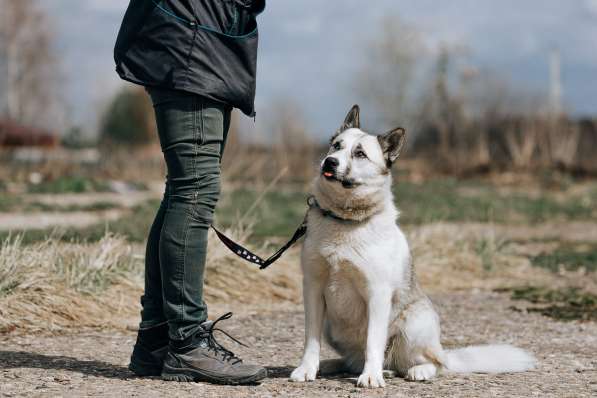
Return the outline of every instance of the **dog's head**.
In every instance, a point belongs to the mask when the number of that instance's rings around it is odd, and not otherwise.
[[[378,201],[389,192],[391,181],[390,168],[398,157],[405,143],[405,130],[401,128],[396,128],[382,135],[372,135],[361,130],[360,125],[359,107],[355,104],[345,118],[344,122],[331,139],[329,151],[321,163],[319,176],[316,181],[316,192],[323,196],[328,205],[336,209],[350,207],[364,207],[368,201]]]

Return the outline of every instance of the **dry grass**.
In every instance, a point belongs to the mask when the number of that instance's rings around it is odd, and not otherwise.
[[[68,328],[104,328],[113,329],[134,328],[138,320],[138,298],[142,293],[143,257],[134,253],[143,251],[141,246],[132,247],[121,237],[108,235],[95,244],[65,243],[55,238],[34,245],[22,246],[18,236],[4,241],[0,250],[0,332],[59,331]],[[418,276],[425,290],[434,293],[467,290],[488,290],[532,286],[547,286],[556,289],[573,286],[588,292],[597,293],[597,276],[583,269],[555,272],[532,266],[530,259],[536,252],[551,248],[554,230],[567,237],[566,228],[549,225],[531,228],[472,223],[436,223],[406,228]],[[262,309],[300,301],[300,273],[298,267],[298,248],[293,249],[266,271],[259,271],[256,267],[234,256],[211,234],[205,285],[205,298],[209,305],[228,310],[240,306],[258,306]],[[251,232],[250,227],[240,225],[226,232],[239,241],[246,241]]]
[[[0,252],[0,331],[8,331],[20,328],[39,330],[51,330],[60,329],[75,324],[82,326],[112,326],[123,311],[123,296],[139,287],[142,267],[142,258],[134,254],[130,245],[121,237],[107,235],[96,244],[71,244],[60,242],[59,238],[51,238],[43,242],[23,247],[20,235],[3,241]]]
[[[30,246],[23,246],[21,236],[6,239],[2,244],[0,251],[0,297],[26,290],[42,290],[51,285],[60,284],[66,288],[80,293],[91,294],[103,290],[122,279],[129,279],[133,275],[137,275],[142,266],[140,257],[133,255],[131,247],[121,238],[108,234],[95,245],[80,245],[60,243],[58,239],[52,238],[40,243]]]
[[[33,245],[22,245],[20,236],[11,237],[3,242],[0,251],[0,333],[13,331],[20,332],[58,331],[69,328],[106,328],[111,329],[134,328],[138,320],[139,298],[143,289],[143,257],[135,252],[142,252],[141,247],[134,248],[124,238],[108,234],[95,244],[73,243],[63,243],[57,236]],[[298,283],[288,273],[289,268],[281,260],[276,271],[261,272],[254,266],[233,257],[213,234],[208,245],[209,261],[206,272],[205,297],[208,303],[266,303],[271,300],[278,302],[298,301]],[[233,231],[226,232],[243,242],[251,231],[239,227]]]
[[[592,293],[597,293],[597,275],[582,268],[571,272],[563,268],[556,272],[534,266],[531,262],[532,255],[552,244],[551,239],[559,237],[553,235],[555,230],[563,237],[569,237],[566,225],[548,225],[530,227],[496,226],[491,224],[465,223],[435,223],[409,229],[407,234],[413,254],[417,275],[426,291],[441,292],[460,290],[489,290],[527,286],[549,286],[554,289],[573,286]],[[571,227],[570,236],[574,235],[574,226]],[[522,235],[524,240],[519,240]]]

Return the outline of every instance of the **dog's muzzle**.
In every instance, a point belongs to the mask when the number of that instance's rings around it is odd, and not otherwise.
[[[339,164],[339,160],[337,158],[331,157],[327,157],[329,158],[326,158],[323,164],[321,171],[322,175],[327,179],[336,179],[337,169],[337,168]]]
[[[333,157],[329,157],[325,159],[325,160],[321,169],[321,173],[326,180],[331,181],[336,181],[340,183],[345,188],[353,188],[358,185],[353,179],[348,178],[344,178],[338,175],[337,170],[339,164],[339,160]]]

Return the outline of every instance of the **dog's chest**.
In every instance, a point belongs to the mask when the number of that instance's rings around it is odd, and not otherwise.
[[[356,320],[363,319],[366,309],[368,284],[367,279],[360,269],[349,262],[345,261],[341,261],[329,266],[328,273],[328,278],[324,288],[324,294],[328,316],[333,323],[340,322],[347,325],[352,325]]]
[[[341,224],[317,217],[308,227],[308,237],[306,242],[307,250],[316,253],[320,257],[324,259],[331,272],[346,274],[347,273],[364,272],[371,269],[382,258],[391,257],[395,247],[391,242],[395,240],[393,235],[394,229],[390,228],[383,229],[370,224],[350,225]]]
[[[350,304],[367,292],[367,285],[370,281],[371,265],[368,260],[372,259],[371,249],[373,245],[367,245],[358,232],[352,231],[337,231],[331,236],[335,239],[328,239],[324,238],[318,239],[315,245],[315,249],[326,265],[327,269],[326,298],[329,304],[332,300],[340,307]]]
[[[320,217],[310,217],[309,221],[307,238],[303,248],[308,254],[307,258],[321,259],[321,266],[325,266],[329,278],[330,292],[342,290],[337,286],[348,287],[361,293],[368,290],[367,285],[388,284],[393,287],[400,286],[404,283],[404,271],[408,268],[409,260],[409,250],[404,236],[396,225],[392,223],[376,223],[362,224],[357,227],[353,227],[332,222]]]

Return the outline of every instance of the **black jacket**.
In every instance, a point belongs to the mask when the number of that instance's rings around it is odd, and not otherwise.
[[[265,0],[131,0],[123,20],[116,42],[114,54],[117,71],[121,78],[142,85],[177,89],[194,93],[231,105],[248,115],[254,115],[254,106],[258,36],[256,17],[265,7]]]

